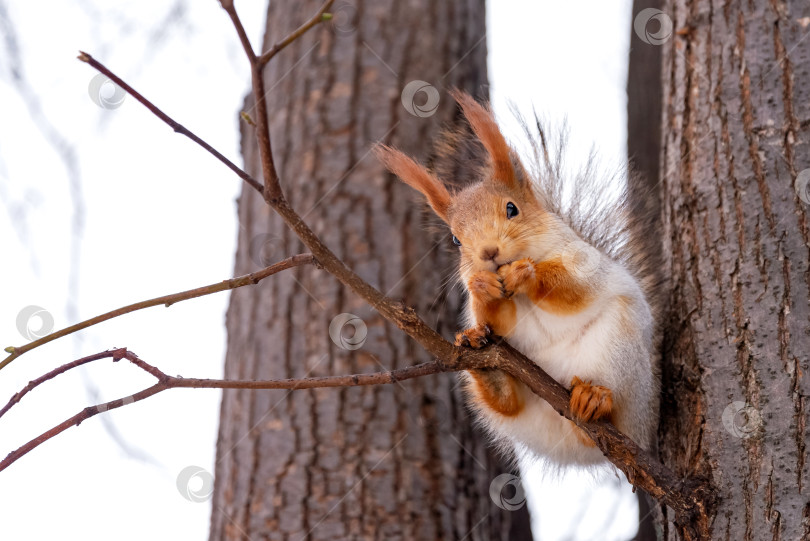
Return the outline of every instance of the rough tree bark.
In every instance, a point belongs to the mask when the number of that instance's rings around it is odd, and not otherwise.
[[[270,127],[275,159],[288,200],[347,264],[384,293],[401,298],[448,338],[457,327],[458,294],[440,288],[454,268],[445,236],[426,233],[423,211],[410,190],[391,178],[369,152],[371,143],[381,139],[424,159],[442,123],[454,119],[455,107],[445,90],[456,86],[480,95],[486,92],[484,0],[358,2],[333,5],[333,23],[317,27],[277,56],[266,69]],[[210,539],[215,540],[252,539],[507,539],[511,528],[529,532],[526,508],[511,513],[498,508],[489,497],[490,482],[506,469],[488,455],[484,442],[471,427],[452,374],[387,386],[283,392],[227,391],[223,394]],[[232,296],[227,318],[229,340],[225,378],[283,378],[352,373],[407,366],[429,359],[419,347],[324,272],[302,268]],[[295,237],[250,188],[239,199],[240,226],[235,273],[241,274],[304,249]],[[269,3],[264,50],[312,15],[322,0],[278,0]],[[247,171],[259,178],[261,171],[253,129],[244,122],[242,148]],[[435,86],[441,99],[433,114],[430,91],[418,93],[403,105],[402,92],[413,79]],[[345,312],[359,317],[342,327],[336,317]]]
[[[703,0],[669,0],[664,9],[674,22],[675,34],[663,44],[664,102],[662,186],[665,252],[671,272],[671,304],[666,324],[660,452],[663,461],[684,476],[708,476],[716,488],[718,500],[713,526],[713,539],[810,539],[810,475],[807,458],[807,397],[810,392],[810,312],[808,305],[810,282],[810,242],[808,192],[799,174],[810,166],[810,27],[810,5],[803,1],[755,0],[737,3]],[[670,525],[666,538],[679,538]]]

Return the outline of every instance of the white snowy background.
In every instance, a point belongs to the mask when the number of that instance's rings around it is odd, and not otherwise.
[[[229,19],[217,1],[95,0],[46,1],[0,0],[0,347],[26,343],[17,326],[18,313],[31,304],[47,310],[57,329],[130,303],[215,282],[231,276],[237,226],[234,201],[241,187],[236,176],[187,139],[177,135],[129,96],[117,109],[105,110],[91,100],[87,88],[96,71],[75,59],[79,48],[94,55],[175,118],[239,164],[237,112],[248,87],[249,71]],[[144,538],[206,540],[211,504],[188,501],[176,487],[178,473],[192,464],[213,472],[220,394],[216,390],[175,390],[89,420],[41,446],[0,474],[0,539],[140,540]],[[582,160],[593,144],[607,163],[621,164],[626,152],[626,79],[631,13],[630,0],[569,2],[510,0],[488,5],[489,72],[495,111],[508,121],[510,102],[529,115],[534,107],[553,123],[566,118],[571,130],[571,161]],[[100,325],[25,354],[0,372],[0,406],[29,381],[64,362],[116,346],[126,346],[170,374],[221,378],[225,345],[224,314],[229,296],[222,294],[138,312]],[[599,483],[574,472],[554,482],[531,468],[523,474],[537,540],[631,539],[638,525],[635,497],[618,476]],[[0,420],[0,457],[88,405],[125,396],[153,382],[140,371],[105,359],[43,385]],[[260,43],[266,0],[236,1],[251,40]],[[37,332],[41,320],[32,319],[29,331]]]

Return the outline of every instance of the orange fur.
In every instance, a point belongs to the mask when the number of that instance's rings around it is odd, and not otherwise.
[[[376,155],[386,168],[410,186],[425,195],[431,207],[437,215],[446,222],[448,221],[448,211],[451,200],[451,195],[441,181],[407,155],[397,150],[382,144],[378,144],[373,148]]]
[[[474,401],[484,404],[491,409],[504,416],[516,416],[524,409],[524,400],[519,387],[520,383],[510,375],[500,370],[494,369],[469,370],[472,381],[469,389],[472,393]]]
[[[480,323],[474,327],[461,331],[456,334],[455,341],[455,346],[463,346],[470,347],[474,349],[479,349],[484,347],[490,343],[490,339],[492,332],[491,328],[485,323]]]
[[[599,389],[603,389],[608,393],[610,408],[610,413],[605,417],[612,422],[623,432],[627,432],[626,428],[615,421],[618,417],[618,408],[612,401],[612,394],[610,390],[603,387],[593,386],[589,383],[580,385],[588,385]],[[595,443],[585,431],[578,427],[572,421],[571,423],[575,430],[575,434],[581,444],[587,447],[596,447]],[[579,391],[580,396],[578,401],[578,405],[581,405],[582,401],[582,390]],[[574,388],[572,388],[572,400],[573,398],[573,394]],[[573,379],[580,381],[578,377]],[[604,411],[604,403],[602,408]],[[573,412],[573,404],[571,406]]]
[[[493,167],[495,180],[503,183],[509,187],[518,188],[514,168],[510,155],[510,149],[497,124],[491,112],[468,94],[455,90],[450,93],[461,106],[464,115],[469,122],[473,130],[487,151]]]
[[[513,300],[502,299],[501,300],[486,304],[473,303],[473,310],[477,321],[485,321],[496,335],[501,336],[508,336],[516,324],[517,318],[517,311]]]
[[[507,336],[516,323],[516,308],[513,301],[508,299],[499,275],[490,271],[480,271],[473,274],[466,284],[469,292],[475,320],[487,324],[497,336]]]
[[[570,407],[573,414],[577,419],[585,422],[603,419],[611,420],[613,411],[613,400],[612,391],[606,387],[594,385],[590,381],[586,382],[575,376],[572,380],[571,385]]]
[[[566,267],[561,258],[535,263],[527,257],[502,266],[498,269],[498,273],[508,294],[524,293],[539,307],[546,311],[557,314],[573,314],[579,312],[588,306],[592,299],[586,286],[579,281]]]
[[[486,304],[503,299],[505,295],[504,287],[498,274],[490,271],[480,271],[473,274],[467,282],[467,288],[473,300],[479,302]]]

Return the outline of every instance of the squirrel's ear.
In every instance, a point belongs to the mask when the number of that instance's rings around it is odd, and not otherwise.
[[[448,222],[447,215],[451,200],[451,195],[441,181],[410,157],[399,151],[383,144],[374,145],[374,153],[387,169],[413,188],[425,195],[434,212],[444,221]]]
[[[465,92],[455,89],[450,93],[461,107],[463,113],[476,135],[487,150],[494,171],[495,179],[508,185],[512,186],[518,183],[510,154],[510,149],[496,122],[492,113],[485,107],[479,103],[471,96]]]

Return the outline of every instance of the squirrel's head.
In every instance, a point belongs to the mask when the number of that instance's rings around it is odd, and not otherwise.
[[[461,275],[465,278],[476,271],[485,270],[494,271],[500,266],[525,257],[541,260],[552,247],[550,243],[555,236],[546,234],[555,227],[557,222],[536,197],[528,174],[500,131],[491,112],[466,93],[456,91],[451,94],[458,101],[467,120],[486,151],[487,167],[482,179],[453,193],[432,173],[404,153],[384,145],[377,145],[375,152],[385,166],[407,184],[425,195],[432,209],[450,228],[461,255]]]

